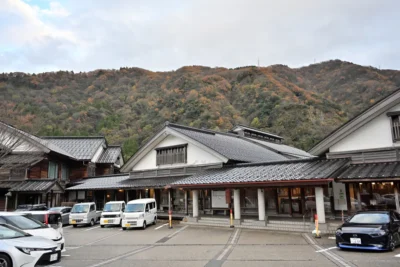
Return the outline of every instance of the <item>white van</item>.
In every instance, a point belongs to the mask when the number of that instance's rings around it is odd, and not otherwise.
[[[106,203],[101,214],[100,224],[102,229],[105,225],[122,225],[122,217],[123,213],[125,210],[125,201],[112,201]]]
[[[70,224],[74,226],[72,227],[77,227],[77,225],[89,225],[93,226],[95,223],[99,221],[101,215],[101,211],[97,211],[96,208],[96,204],[93,202],[89,202],[87,203],[83,203],[75,204],[72,209],[70,214],[69,223]]]
[[[122,223],[122,229],[125,230],[128,228],[140,227],[145,229],[147,225],[152,224],[156,225],[157,219],[157,207],[155,199],[149,198],[139,199],[128,202],[126,206],[125,211],[123,214]]]

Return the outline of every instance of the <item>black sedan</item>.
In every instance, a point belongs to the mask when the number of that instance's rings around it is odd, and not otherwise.
[[[358,213],[347,219],[343,225],[336,230],[336,244],[339,248],[346,249],[380,250],[386,250],[393,251],[397,245],[400,245],[400,214],[393,211],[364,211]]]

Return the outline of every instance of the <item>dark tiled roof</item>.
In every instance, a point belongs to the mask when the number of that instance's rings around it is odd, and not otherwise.
[[[87,179],[83,179],[77,182],[72,186],[66,189],[67,191],[76,190],[83,190],[116,189],[125,189],[136,188],[134,189],[143,188],[163,188],[168,185],[188,176],[174,177],[162,177],[148,178],[134,179],[130,179],[128,174],[116,174],[112,175],[98,177]]]
[[[237,134],[222,133],[211,131],[203,130],[169,123],[168,126],[180,133],[185,135],[197,141],[213,150],[231,160],[245,162],[255,162],[278,161],[286,160],[286,157],[252,142],[251,142],[244,138],[240,138]]]
[[[357,179],[380,178],[400,178],[400,162],[386,162],[384,163],[379,163],[357,164],[352,164],[346,168],[347,169],[336,178],[341,179]]]
[[[178,181],[187,177],[188,176],[183,176],[179,177],[161,177],[151,178],[133,179],[129,179],[122,182],[122,183],[125,187],[134,188],[163,188],[166,186]]]
[[[13,187],[18,185],[25,181],[23,181],[19,180],[21,181],[5,180],[4,181],[0,181],[0,188],[5,189],[13,188]]]
[[[87,179],[83,179],[74,183],[76,184],[66,189],[67,190],[82,190],[103,189],[117,189],[122,188],[121,183],[121,182],[126,180],[129,179],[129,174],[113,174],[115,175],[110,175],[91,178]]]
[[[73,155],[74,158],[78,160],[91,160],[98,149],[105,141],[104,137],[43,137],[41,138]]]
[[[121,153],[121,147],[119,146],[109,146],[103,153],[100,157],[97,162],[100,163],[115,163],[120,155]]]
[[[334,160],[299,160],[274,163],[256,164],[243,164],[231,167],[226,167],[219,169],[206,170],[206,171],[173,183],[174,186],[178,187],[182,185],[191,185],[202,184],[200,185],[214,184],[235,183],[240,184],[270,182],[295,181],[334,178],[332,176],[350,161],[346,159]]]
[[[28,154],[9,154],[1,158],[0,159],[0,166],[4,165],[8,166],[17,165],[30,165],[37,162],[41,161],[44,157],[43,155],[39,154],[30,154],[26,153]]]
[[[46,192],[51,188],[57,183],[57,181],[53,179],[39,179],[37,180],[25,180],[20,183],[21,184],[16,185],[10,189],[10,191],[17,192]]]

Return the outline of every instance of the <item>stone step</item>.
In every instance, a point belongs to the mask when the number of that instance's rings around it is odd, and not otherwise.
[[[253,222],[248,221],[244,221],[240,224],[242,225],[253,226],[264,226],[266,225],[264,221],[251,221]]]
[[[288,221],[272,220],[268,220],[268,225],[276,224],[277,225],[304,225],[302,226],[306,225],[309,226],[312,224],[308,221],[303,222],[295,221]]]
[[[203,221],[218,222],[228,222],[231,220],[227,218],[221,218],[205,217],[201,217],[200,216],[199,221]]]

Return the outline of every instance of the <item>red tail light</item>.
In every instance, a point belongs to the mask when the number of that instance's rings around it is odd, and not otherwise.
[[[49,218],[48,214],[45,214],[45,218],[44,222],[47,226],[48,224],[48,216]]]

